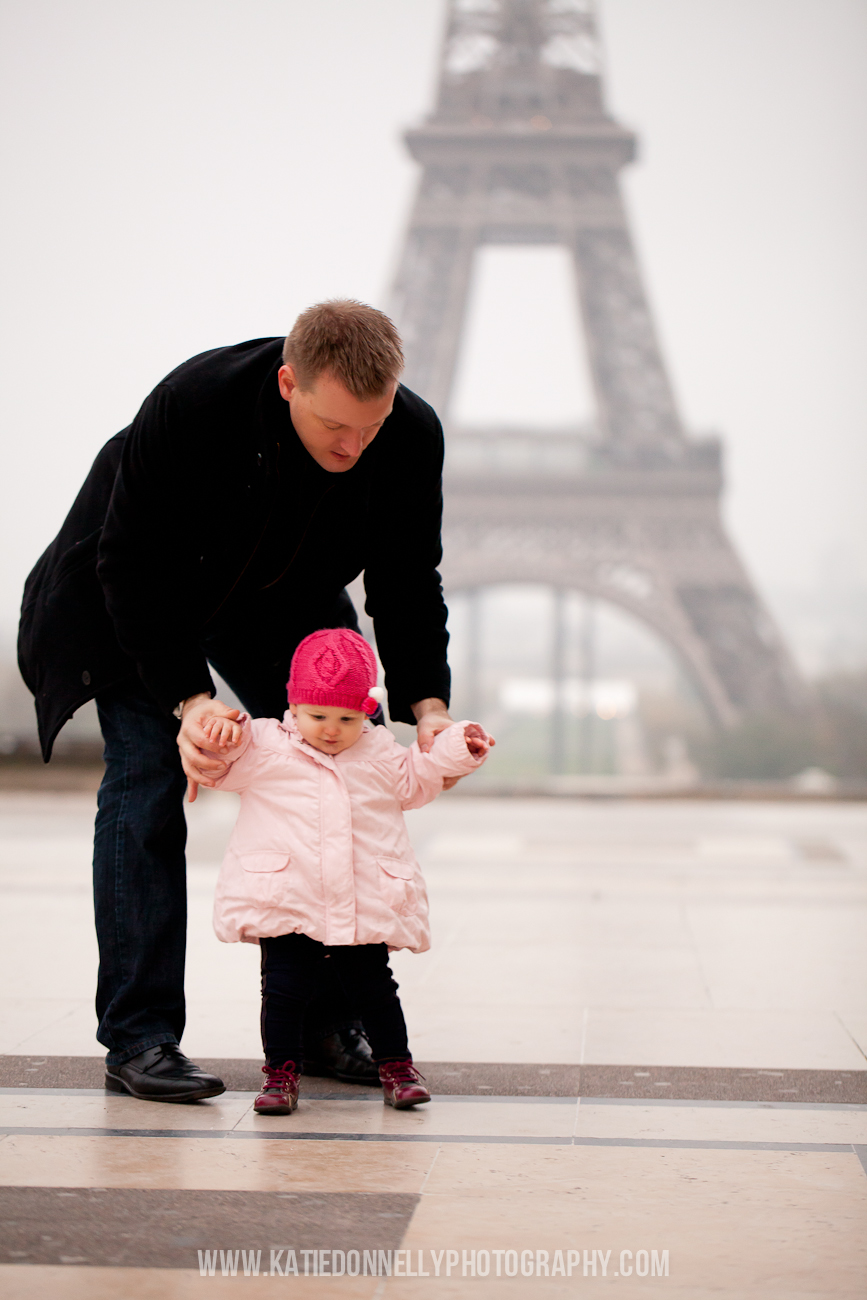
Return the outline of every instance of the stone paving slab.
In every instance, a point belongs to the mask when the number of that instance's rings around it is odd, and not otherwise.
[[[26,1259],[31,1264],[80,1264],[133,1267],[186,1268],[195,1262],[198,1247],[262,1251],[267,1267],[271,1248],[302,1240],[308,1249],[392,1250],[399,1246],[418,1203],[418,1195],[403,1193],[281,1193],[238,1191],[111,1188],[107,1189],[0,1188],[0,1220],[4,1225],[1,1259],[5,1263]]]
[[[445,1096],[481,1095],[543,1097],[581,1097],[726,1101],[867,1104],[867,1071],[698,1069],[681,1067],[585,1065],[581,1066],[427,1062],[418,1063],[432,1093]],[[0,1087],[77,1088],[102,1088],[104,1075],[102,1057],[28,1056],[0,1056]],[[198,1061],[204,1069],[221,1077],[230,1091],[259,1091],[262,1064],[256,1060],[207,1059]],[[346,1084],[334,1079],[304,1077],[304,1095],[311,1099],[345,1100],[379,1094],[377,1088]]]

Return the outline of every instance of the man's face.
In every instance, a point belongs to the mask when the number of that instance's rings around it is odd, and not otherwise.
[[[317,463],[327,471],[340,473],[352,468],[375,437],[392,408],[397,385],[393,384],[383,397],[361,400],[351,395],[343,385],[328,373],[320,374],[307,390],[298,387],[294,369],[291,365],[283,365],[277,374],[281,396],[289,403],[293,425],[304,447]]]

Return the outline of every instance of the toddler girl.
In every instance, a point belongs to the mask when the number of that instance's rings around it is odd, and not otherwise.
[[[376,678],[376,661],[367,641],[350,629],[332,629],[315,632],[300,643],[293,658],[288,686],[289,709],[281,722],[271,718],[210,719],[204,729],[230,765],[215,785],[241,793],[241,806],[217,884],[214,920],[216,933],[223,942],[259,942],[262,950],[262,1033],[266,1080],[253,1106],[258,1114],[289,1114],[297,1105],[304,1009],[316,992],[325,960],[331,960],[346,994],[363,1021],[380,1074],[386,1103],[401,1109],[431,1100],[408,1050],[406,1027],[387,952],[405,947],[417,953],[429,949],[428,903],[423,879],[404,824],[403,810],[428,803],[441,791],[444,778],[464,775],[482,765],[491,740],[477,723],[457,722],[438,734],[429,753],[401,746],[387,729],[367,721],[378,705],[368,694]]]

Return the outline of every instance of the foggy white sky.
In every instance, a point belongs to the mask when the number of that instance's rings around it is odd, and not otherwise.
[[[22,0],[2,6],[2,137],[4,306],[2,322],[0,632],[14,625],[23,577],[58,527],[99,445],[131,419],[147,391],[175,364],[204,348],[286,330],[300,308],[325,296],[350,295],[386,306],[388,281],[416,179],[398,135],[431,105],[443,0],[110,0]],[[735,537],[760,584],[812,586],[829,566],[867,582],[867,367],[864,362],[867,333],[867,4],[862,0],[600,0],[610,103],[618,118],[639,131],[642,158],[625,179],[636,236],[673,380],[689,427],[725,435],[729,484],[727,511]],[[568,358],[571,305],[564,300],[554,252],[512,262],[512,348],[533,363],[508,373],[515,413],[558,419],[581,413],[581,369]],[[468,415],[502,408],[495,347],[478,344],[461,379],[460,407]],[[477,320],[503,320],[496,256],[485,269]],[[530,343],[549,316],[550,347]]]

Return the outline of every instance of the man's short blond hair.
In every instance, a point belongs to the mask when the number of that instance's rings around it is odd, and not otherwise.
[[[382,397],[399,378],[404,362],[400,337],[392,321],[382,312],[359,301],[334,299],[312,306],[300,314],[284,343],[283,362],[293,367],[299,387],[306,390],[326,371],[336,379],[357,399],[366,400]]]

